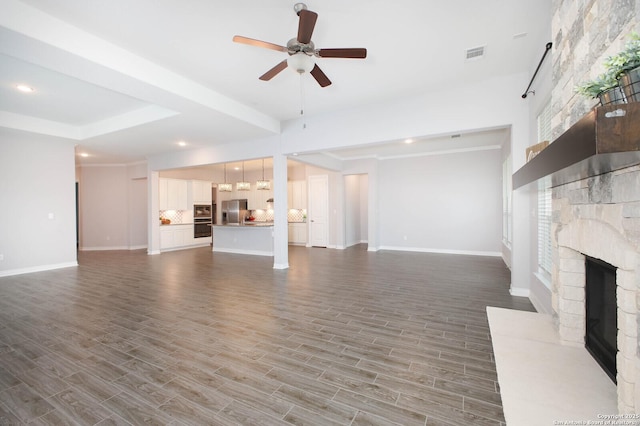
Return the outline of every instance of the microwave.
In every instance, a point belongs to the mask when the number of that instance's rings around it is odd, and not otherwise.
[[[197,218],[206,218],[211,219],[212,217],[212,206],[210,205],[206,205],[196,204],[198,205],[194,205],[193,211],[194,219]]]

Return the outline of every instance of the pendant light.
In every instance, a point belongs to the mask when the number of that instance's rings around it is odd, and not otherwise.
[[[264,159],[262,159],[262,180],[258,180],[256,184],[257,190],[269,190],[270,188],[270,182],[269,180],[265,180],[264,175]]]
[[[218,191],[221,192],[231,192],[232,190],[232,185],[231,183],[227,183],[226,178],[226,164],[224,164],[224,183],[219,183],[218,186]]]
[[[250,183],[246,181],[245,182],[244,173],[244,160],[242,163],[242,181],[236,183],[236,189],[239,191],[249,191],[250,189]]]

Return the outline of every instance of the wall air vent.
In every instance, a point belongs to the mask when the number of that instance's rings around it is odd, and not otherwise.
[[[477,60],[483,58],[485,53],[485,46],[480,46],[478,47],[470,48],[465,51],[466,55],[466,60],[468,61],[473,60]]]

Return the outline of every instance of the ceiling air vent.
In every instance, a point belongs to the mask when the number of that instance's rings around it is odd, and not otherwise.
[[[466,60],[468,61],[473,60],[477,60],[483,58],[485,53],[485,46],[479,46],[481,47],[476,47],[467,49],[466,52]]]

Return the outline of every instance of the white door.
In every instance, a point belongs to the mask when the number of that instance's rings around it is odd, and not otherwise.
[[[309,228],[309,245],[319,247],[327,247],[328,243],[328,175],[318,175],[316,176],[309,176],[308,206]]]

